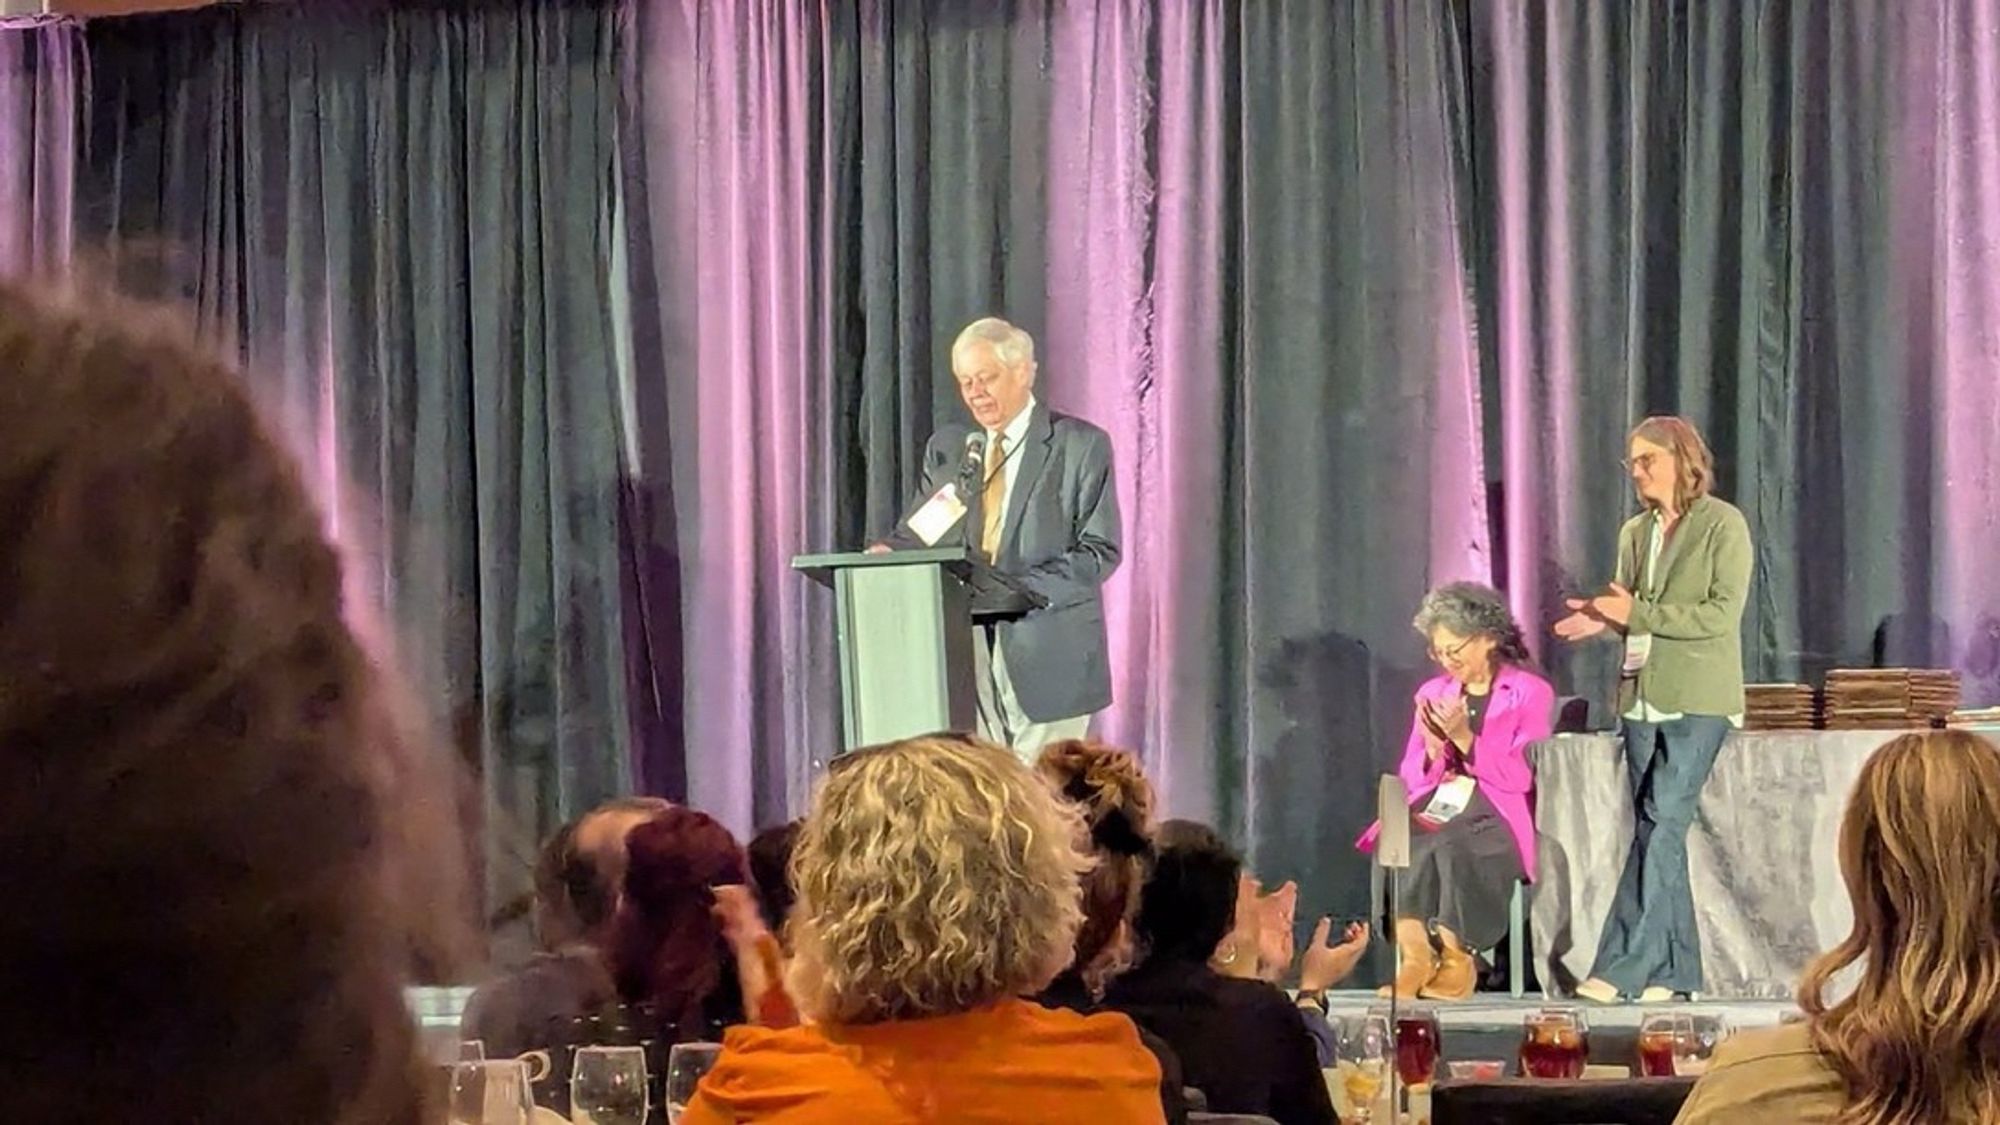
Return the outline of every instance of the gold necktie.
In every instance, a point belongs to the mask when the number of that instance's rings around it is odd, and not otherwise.
[[[991,445],[992,452],[991,465],[981,496],[983,523],[981,547],[989,560],[997,557],[1002,521],[1005,511],[1006,479],[1004,469],[1006,458],[1006,434],[997,435]]]

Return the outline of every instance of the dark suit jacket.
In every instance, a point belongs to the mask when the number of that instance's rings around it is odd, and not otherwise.
[[[1140,1028],[1163,1039],[1180,1059],[1186,1084],[1203,1092],[1210,1112],[1265,1115],[1284,1125],[1338,1125],[1312,1037],[1297,1006],[1279,989],[1263,982],[1225,977],[1200,962],[1154,957],[1110,983],[1102,1008],[1129,1015]]]
[[[993,565],[1048,600],[1048,607],[1000,624],[997,630],[1016,694],[1029,719],[1042,722],[1095,713],[1111,703],[1111,691],[1101,587],[1121,560],[1121,526],[1109,436],[1100,428],[1037,403],[1018,457],[1022,462],[1011,492],[1000,547]],[[958,474],[971,424],[942,425],[927,442],[918,493],[905,518]],[[977,494],[969,497],[969,512],[939,545],[976,544],[984,519]],[[905,549],[921,545],[903,524],[885,541]]]

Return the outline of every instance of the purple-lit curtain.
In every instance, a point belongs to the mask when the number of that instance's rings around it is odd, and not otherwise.
[[[1786,2],[1614,4],[1509,0],[1469,5],[1484,264],[1481,291],[1499,422],[1507,573],[1524,617],[1548,620],[1561,593],[1598,584],[1609,574],[1616,524],[1634,508],[1618,462],[1625,429],[1644,413],[1685,412],[1700,421],[1719,457],[1722,493],[1745,510],[1759,549],[1757,584],[1744,626],[1751,676],[1789,679],[1856,664],[1949,664],[1965,670],[1970,699],[2000,702],[2000,601],[1989,573],[2000,548],[2000,211],[2000,14],[1980,0],[1822,5]],[[1571,682],[1601,693],[1613,672],[1603,651],[1562,660]]]
[[[0,277],[58,271],[68,264],[71,251],[75,168],[88,80],[87,57],[79,24],[66,19],[0,20]]]
[[[685,638],[680,666],[653,668],[662,735],[654,777],[674,773],[673,723],[683,724],[688,796],[745,828],[797,812],[816,763],[836,747],[826,600],[785,565],[794,552],[856,545],[885,530],[907,498],[925,435],[960,411],[945,352],[962,325],[989,312],[1009,316],[1038,336],[1042,400],[1105,426],[1115,443],[1127,559],[1106,593],[1117,699],[1100,730],[1144,754],[1174,813],[1212,819],[1324,909],[1362,910],[1368,876],[1350,844],[1370,814],[1374,773],[1402,743],[1424,657],[1408,620],[1427,583],[1490,574],[1466,226],[1465,87],[1458,28],[1435,3],[1160,4],[1139,0],[699,4],[640,5],[632,164],[645,170],[636,265],[637,387],[661,387],[648,473],[642,586],[679,594],[643,600],[650,633]]]
[[[482,785],[476,804],[494,902],[525,889],[538,844],[562,821],[632,786],[620,610],[619,518],[629,420],[617,374],[619,13],[611,0],[319,0],[92,22],[87,28],[95,81],[78,211],[80,245],[116,258],[128,283],[178,298],[214,338],[238,347],[253,385],[283,418],[328,502],[332,531],[346,548],[359,603],[390,610],[400,679],[451,732]]]

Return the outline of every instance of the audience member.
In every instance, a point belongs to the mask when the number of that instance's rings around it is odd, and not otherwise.
[[[483,1042],[489,1057],[515,1056],[530,1050],[564,1044],[574,1021],[606,1011],[618,998],[602,948],[615,897],[590,857],[576,847],[580,828],[599,814],[593,813],[560,828],[545,845],[534,872],[536,936],[540,950],[523,968],[480,986],[471,997],[462,1018],[462,1036]]]
[[[414,1123],[425,1119],[416,1033],[403,993],[414,956],[450,968],[469,935],[456,826],[447,815],[454,786],[344,616],[342,567],[299,472],[228,371],[165,322],[97,300],[86,311],[0,284],[0,703],[0,855],[5,857],[7,907],[0,925],[0,1056],[10,1061],[0,1092],[0,1121]]]
[[[1150,865],[1153,792],[1133,755],[1086,740],[1063,740],[1042,750],[1036,769],[1081,816],[1088,836],[1081,843],[1095,863],[1082,877],[1082,919],[1070,966],[1037,998],[1046,1005],[1085,1013],[1098,1010],[1106,982],[1130,964],[1133,941],[1133,922]],[[1164,1041],[1140,1028],[1141,1039],[1162,1067],[1162,1105],[1169,1123],[1186,1121],[1187,1111],[1180,1061]]]
[[[1855,919],[1849,936],[1808,970],[1800,986],[1801,1023],[1742,1034],[1724,1045],[1676,1119],[1683,1125],[1718,1125],[1746,1121],[1864,1125],[1963,1125],[2000,1121],[2000,831],[2000,747],[1973,734],[1953,731],[1901,735],[1866,762],[1847,807],[1840,833],[1840,861]],[[1860,971],[1851,993],[1829,1004],[1828,989],[1851,968]]]
[[[1257,927],[1250,927],[1249,949],[1230,948],[1222,957],[1230,966],[1248,966],[1248,979],[1219,972],[1210,962],[1235,928],[1243,879],[1241,861],[1211,829],[1188,821],[1169,821],[1156,836],[1157,855],[1136,916],[1141,962],[1108,985],[1105,1006],[1130,1015],[1140,1026],[1165,1040],[1180,1058],[1188,1084],[1202,1091],[1212,1112],[1268,1115],[1283,1125],[1334,1125],[1333,1111],[1312,1038],[1297,1007],[1276,987],[1255,978]]]
[[[678,1042],[717,1039],[722,1029],[744,1021],[744,1008],[735,961],[715,912],[717,887],[744,885],[749,880],[743,850],[726,828],[705,813],[672,806],[632,828],[626,838],[627,863],[623,897],[612,925],[609,947],[613,977],[622,999],[650,1011],[663,1041]]]
[[[793,865],[797,893],[789,987],[808,1022],[791,1028],[743,1027],[729,1031],[722,1056],[682,1118],[683,1125],[756,1122],[782,1125],[931,1123],[1160,1122],[1159,1068],[1126,1018],[1053,1010],[1020,998],[1043,990],[1070,961],[1081,920],[1079,876],[1090,864],[1073,843],[1082,833],[1074,813],[1008,751],[961,736],[939,735],[871,747],[834,760],[802,828]]]
[[[794,902],[790,866],[801,823],[795,820],[786,824],[763,830],[754,837],[748,847],[749,865],[759,909],[765,925],[782,939]]]

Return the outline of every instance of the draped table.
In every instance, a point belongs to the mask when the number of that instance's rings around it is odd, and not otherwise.
[[[1689,864],[1708,995],[1718,998],[1789,999],[1807,963],[1846,936],[1853,917],[1838,867],[1838,828],[1849,795],[1866,760],[1897,732],[1870,731],[1732,732],[1720,751],[1689,834]],[[1622,748],[1615,734],[1560,735],[1528,749],[1537,774],[1537,825],[1541,854],[1531,909],[1532,947],[1541,981],[1549,992],[1567,992],[1588,973],[1632,840],[1634,817]]]

